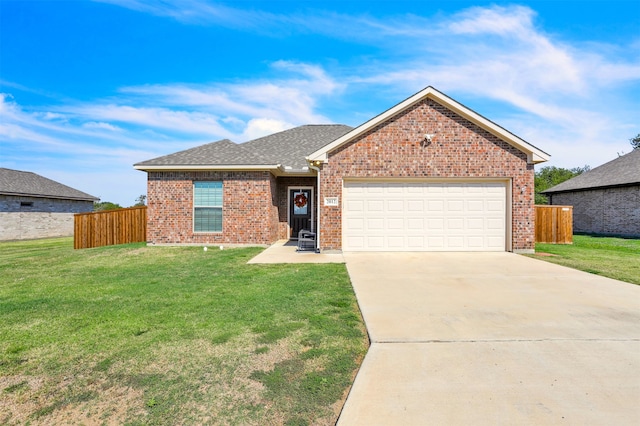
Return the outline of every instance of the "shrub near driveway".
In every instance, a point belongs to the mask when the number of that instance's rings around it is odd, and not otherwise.
[[[606,237],[598,237],[582,235],[574,235],[573,245],[536,244],[536,257],[550,262],[631,283],[640,284],[640,239],[629,239]],[[540,256],[541,253],[552,254],[552,256]]]
[[[257,248],[205,251],[196,247],[147,247],[141,244],[74,251],[70,238],[0,244],[0,424],[76,424],[80,423],[133,424],[334,424],[344,396],[367,347],[366,335],[344,265],[246,265],[247,261],[261,250]]]

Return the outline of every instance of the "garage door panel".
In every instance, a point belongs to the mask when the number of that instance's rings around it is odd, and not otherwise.
[[[365,240],[363,236],[347,236],[344,240],[344,242],[345,246],[349,247],[353,250],[364,250],[365,248]]]
[[[388,229],[395,230],[400,230],[404,229],[405,219],[400,217],[401,218],[387,218],[387,225]]]
[[[447,211],[450,213],[458,213],[464,211],[464,200],[453,199],[452,200],[448,200],[446,204]]]
[[[462,236],[458,236],[448,235],[446,238],[446,244],[447,244],[446,248],[457,251],[459,250],[463,250],[464,248],[464,237]]]
[[[422,236],[409,236],[407,239],[407,245],[409,249],[416,250],[422,250],[425,244],[424,237]]]
[[[426,246],[433,250],[440,250],[444,249],[444,237],[440,236],[430,236],[426,238],[427,243]]]
[[[479,200],[475,199],[473,200],[468,200],[467,203],[467,212],[484,212],[485,208],[485,204],[484,200]]]
[[[421,230],[419,231],[425,230],[424,221],[425,223],[424,218],[408,218],[407,221],[407,226],[408,230],[413,231]]]
[[[364,229],[364,219],[362,218],[354,218],[352,217],[345,220],[345,226],[354,231],[363,231]]]
[[[374,232],[380,230],[384,230],[384,221],[385,221],[383,217],[378,217],[380,218],[370,218],[366,220],[366,231]]]
[[[492,212],[503,212],[505,208],[505,204],[503,200],[499,200],[489,199],[491,200],[487,200],[487,203],[486,210]]]
[[[387,240],[388,244],[388,248],[391,252],[395,249],[401,249],[404,247],[405,243],[405,237],[401,235],[399,236],[389,236]]]
[[[474,249],[481,249],[483,248],[485,244],[485,240],[483,236],[472,236],[468,237],[468,244],[469,248]]]
[[[487,247],[498,250],[504,250],[504,239],[500,237],[488,237],[486,238],[487,242]]]
[[[382,236],[368,236],[366,239],[368,248],[377,249],[383,249],[385,248],[384,241],[384,237]]]
[[[380,199],[370,199],[366,201],[366,211],[369,212],[383,212],[384,210],[384,201]]]
[[[427,200],[428,211],[431,212],[444,212],[444,200]]]
[[[343,249],[355,251],[480,251],[485,250],[504,251],[506,243],[506,187],[504,183],[494,182],[473,182],[469,183],[449,182],[345,182],[344,190],[343,233]]]
[[[382,191],[389,195],[393,196],[394,195],[401,196],[405,192],[405,188],[404,185],[400,184],[390,184]]]
[[[449,231],[460,231],[464,230],[464,220],[461,216],[460,218],[450,218],[446,220],[446,224],[448,232]]]
[[[399,199],[401,200],[388,200],[387,205],[387,211],[391,212],[395,211],[402,212],[405,210],[404,200]]]
[[[425,209],[425,202],[426,201],[422,200],[411,199],[407,201],[407,210],[410,212],[415,212],[424,213]]]
[[[484,231],[485,227],[485,221],[481,218],[467,218],[467,229],[471,231],[475,230]]]
[[[487,229],[492,230],[501,230],[504,226],[504,222],[502,218],[488,218],[486,222],[487,225]]]
[[[444,230],[444,219],[442,218],[427,218],[427,229],[430,231],[440,231]]]

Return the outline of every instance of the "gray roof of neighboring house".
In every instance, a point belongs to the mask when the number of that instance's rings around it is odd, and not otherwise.
[[[351,127],[344,125],[305,125],[239,144],[226,139],[138,163],[134,166],[144,169],[144,166],[206,166],[281,165],[285,167],[290,167],[294,170],[302,170],[307,164],[305,157],[314,151],[326,145],[351,130]]]
[[[100,199],[60,183],[31,172],[21,171],[4,168],[0,168],[0,194],[4,195],[25,196],[88,201],[96,201]]]
[[[585,190],[594,188],[605,187],[624,186],[636,184],[640,184],[640,149],[636,149],[631,152],[566,181],[542,192],[546,194],[579,190]]]

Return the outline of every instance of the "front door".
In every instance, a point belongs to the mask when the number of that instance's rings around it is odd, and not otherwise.
[[[291,238],[297,238],[299,231],[303,229],[313,231],[312,226],[312,189],[290,189],[289,197],[290,209],[289,214],[290,222]]]

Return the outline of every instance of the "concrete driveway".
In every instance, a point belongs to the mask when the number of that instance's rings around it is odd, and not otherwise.
[[[348,269],[372,342],[339,420],[338,425],[414,425],[497,424],[640,425],[640,287],[509,253],[344,253]]]

